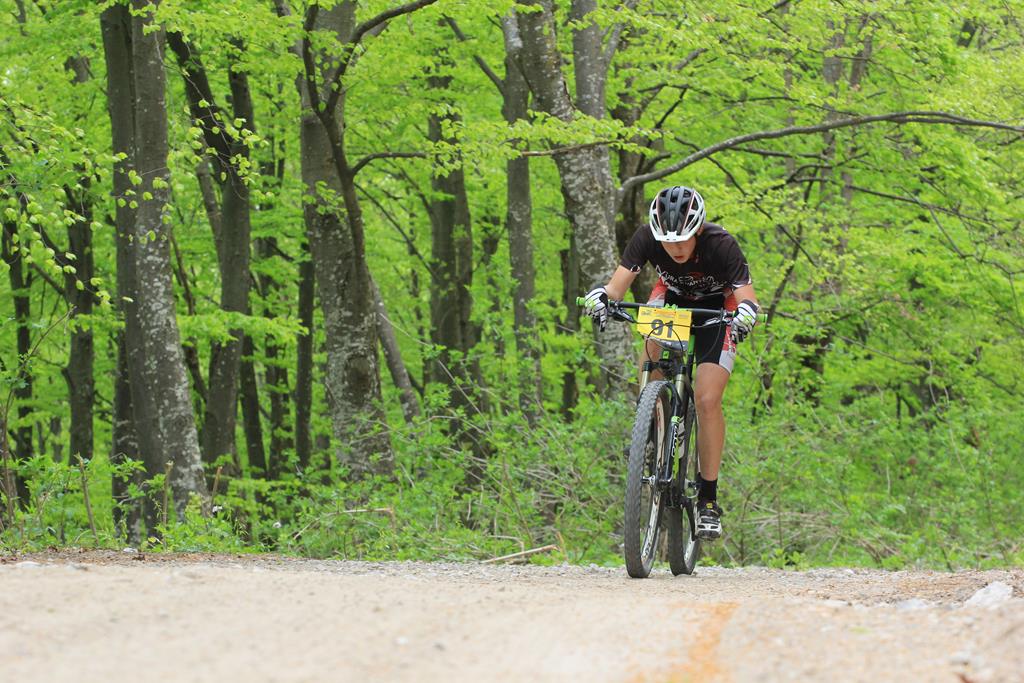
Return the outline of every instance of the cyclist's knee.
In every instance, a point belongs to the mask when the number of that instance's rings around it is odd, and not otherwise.
[[[695,398],[695,403],[696,409],[699,415],[704,415],[713,414],[722,410],[722,403],[723,393],[704,389],[696,393]]]

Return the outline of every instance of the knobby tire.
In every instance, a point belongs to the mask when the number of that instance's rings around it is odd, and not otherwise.
[[[699,465],[696,449],[697,424],[692,393],[688,389],[683,399],[686,406],[682,425],[683,433],[676,451],[678,459],[674,475],[673,488],[677,490],[677,499],[683,503],[681,507],[666,508],[665,513],[665,524],[668,530],[667,547],[667,555],[673,575],[692,574],[700,557],[701,551],[701,540],[695,537],[695,521],[693,516],[696,512],[691,501],[685,496],[689,493],[686,486],[687,481],[696,482]]]
[[[638,403],[629,452],[625,500],[624,557],[628,574],[634,578],[646,578],[650,573],[657,550],[661,516],[665,508],[662,493],[651,479],[655,482],[662,465],[665,451],[664,444],[669,432],[671,412],[671,384],[666,381],[654,381],[645,386]]]

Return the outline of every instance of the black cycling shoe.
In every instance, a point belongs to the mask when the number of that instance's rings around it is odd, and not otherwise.
[[[715,501],[700,501],[697,508],[696,531],[696,536],[701,539],[708,540],[713,540],[721,537],[722,533],[721,516],[722,510]]]

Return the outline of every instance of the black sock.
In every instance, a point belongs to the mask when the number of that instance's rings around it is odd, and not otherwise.
[[[707,502],[716,502],[717,498],[717,479],[708,481],[699,475],[698,501],[702,503]]]

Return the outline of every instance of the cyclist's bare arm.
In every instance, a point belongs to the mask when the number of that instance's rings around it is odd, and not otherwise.
[[[755,303],[759,304],[753,285],[746,285],[736,288],[733,293],[736,302],[741,302],[744,300],[749,300]]]
[[[622,266],[618,266],[611,279],[605,287],[609,299],[613,301],[619,301],[623,300],[637,274]]]

